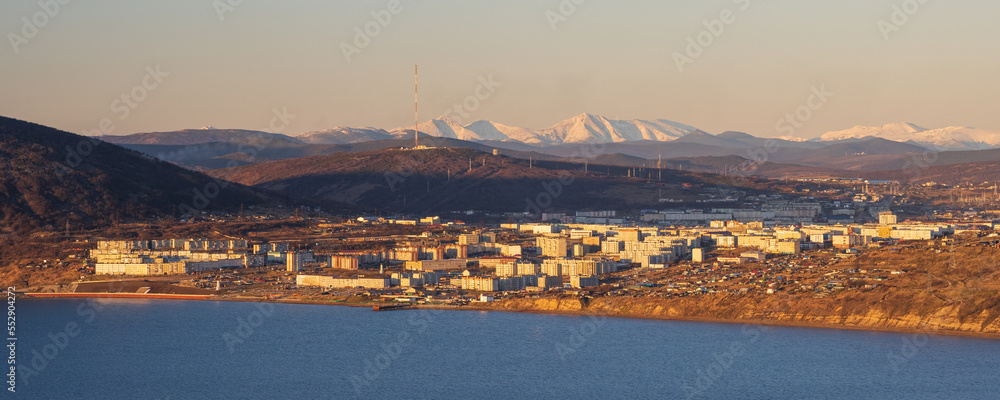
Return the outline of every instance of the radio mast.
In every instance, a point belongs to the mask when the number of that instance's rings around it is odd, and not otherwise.
[[[419,119],[419,101],[418,70],[418,66],[419,65],[415,64],[415,123],[414,127],[415,137],[415,145],[414,149],[417,149],[419,146],[419,133],[418,129]]]

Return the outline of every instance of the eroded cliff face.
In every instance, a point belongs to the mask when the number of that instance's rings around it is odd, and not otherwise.
[[[1000,335],[1000,297],[995,293],[979,293],[964,298],[946,299],[916,291],[912,292],[847,295],[824,298],[782,295],[761,296],[743,295],[707,295],[666,299],[647,297],[601,297],[591,298],[571,296],[509,299],[485,305],[489,309],[502,311],[569,313],[644,318],[681,319],[685,318],[810,326],[837,326],[866,329],[915,330],[945,333],[988,334]]]

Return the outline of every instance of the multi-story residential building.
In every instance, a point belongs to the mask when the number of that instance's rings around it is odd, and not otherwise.
[[[778,240],[777,245],[776,252],[780,254],[793,255],[797,255],[801,253],[801,245],[800,241],[796,240]]]
[[[617,264],[613,261],[605,259],[584,259],[580,260],[572,259],[557,259],[555,260],[544,260],[541,269],[541,273],[550,276],[577,275],[598,275],[615,272],[617,271]]]
[[[552,257],[566,257],[568,254],[568,248],[567,239],[563,237],[556,237],[552,238],[548,237],[540,237],[536,239],[536,245],[541,251],[541,256]]]
[[[467,260],[463,259],[447,259],[443,260],[435,260],[413,261],[409,261],[405,263],[405,269],[413,271],[424,271],[447,270],[461,270],[466,268],[468,264]]]
[[[440,278],[439,275],[433,272],[424,272],[420,273],[392,273],[390,280],[392,286],[409,287],[419,287],[438,284]]]
[[[469,254],[469,245],[445,245],[445,255],[449,258],[464,259],[468,258]]]
[[[297,272],[301,270],[303,266],[303,258],[299,252],[289,252],[286,256],[286,270],[289,272]]]
[[[640,230],[636,228],[631,228],[627,229],[622,229],[618,230],[618,234],[617,239],[624,242],[640,242],[643,238]]]
[[[893,225],[899,223],[896,215],[890,211],[886,211],[879,214],[879,225]]]
[[[458,237],[458,245],[472,245],[480,243],[480,234],[459,234]]]
[[[563,280],[562,276],[539,276],[538,279],[537,286],[544,289],[559,288],[563,287]]]
[[[624,248],[624,242],[617,240],[608,240],[601,243],[601,247],[602,253],[609,255],[619,254]]]
[[[353,270],[358,270],[361,264],[359,257],[355,256],[335,256],[330,256],[328,266],[330,268]]]
[[[517,261],[513,262],[508,262],[497,265],[496,275],[502,277],[524,275],[537,275],[540,269],[539,265],[529,261]]]
[[[572,275],[570,278],[570,285],[575,288],[581,288],[599,286],[600,284],[598,277],[594,276],[590,276]]]
[[[492,277],[464,277],[453,279],[453,285],[460,286],[463,290],[484,291],[490,292],[499,290],[500,284],[500,278]]]
[[[350,288],[359,287],[371,289],[381,289],[391,287],[391,278],[341,278],[329,276],[311,275],[299,274],[296,278],[296,284],[299,286],[310,286],[328,288]]]

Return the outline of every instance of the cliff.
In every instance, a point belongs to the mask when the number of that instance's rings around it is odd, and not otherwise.
[[[880,330],[928,331],[981,336],[1000,336],[1000,299],[995,292],[973,292],[963,298],[949,299],[918,291],[903,291],[892,289],[873,297],[873,293],[816,298],[800,295],[708,295],[666,299],[647,297],[567,297],[515,298],[482,305],[484,309],[500,311],[561,313],[641,318],[691,320]]]

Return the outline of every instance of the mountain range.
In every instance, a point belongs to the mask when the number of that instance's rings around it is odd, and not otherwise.
[[[911,142],[935,151],[974,150],[990,149],[1000,147],[1000,131],[965,127],[949,127],[937,129],[928,129],[909,123],[894,123],[877,127],[857,126],[846,130],[829,132],[821,136],[818,140],[828,142],[875,137],[898,142]]]
[[[887,171],[980,162],[1000,162],[1000,131],[962,127],[927,129],[911,123],[897,123],[874,127],[859,126],[842,131],[830,132],[814,139],[757,137],[747,133],[731,131],[713,134],[692,126],[667,120],[617,120],[591,114],[581,114],[544,129],[519,128],[490,121],[478,121],[464,125],[446,116],[418,124],[421,145],[444,148],[465,148],[488,153],[494,152],[514,158],[628,166],[670,166],[704,172],[727,173],[742,161],[753,160],[759,165],[752,172],[759,177],[832,176],[854,177]],[[373,127],[342,127],[290,135],[241,130],[223,130],[206,127],[202,129],[102,137],[103,139],[166,161],[203,171],[298,158],[409,147],[413,146],[413,127],[405,127],[389,130]]]
[[[4,231],[105,225],[114,221],[132,221],[198,214],[202,211],[231,211],[247,205],[276,206],[296,202],[322,204],[325,209],[375,209],[437,212],[470,209],[507,211],[523,209],[543,192],[559,198],[559,210],[614,204],[639,208],[657,207],[661,196],[697,201],[699,192],[686,192],[682,187],[709,188],[732,179],[718,175],[750,177],[744,189],[770,191],[782,181],[752,178],[841,177],[900,180],[909,182],[978,183],[1000,179],[1000,149],[931,151],[925,139],[940,139],[942,135],[911,124],[894,124],[876,128],[860,127],[808,141],[760,138],[741,132],[710,133],[666,121],[614,121],[588,114],[551,128],[529,133],[485,121],[468,125],[484,133],[489,126],[501,134],[474,133],[479,140],[470,140],[473,130],[445,119],[426,122],[419,141],[431,149],[411,152],[412,130],[383,131],[376,128],[335,129],[292,136],[247,130],[203,129],[103,137],[117,144],[0,116],[0,221]],[[966,137],[955,140],[963,146],[987,146],[992,138],[980,130],[977,137],[964,130]],[[547,140],[548,146],[534,145],[513,138]],[[556,191],[553,182],[566,182]]]
[[[949,127],[937,129],[927,129],[911,123],[895,123],[878,126],[857,126],[845,130],[829,132],[815,139],[789,138],[761,138],[740,132],[726,132],[714,135],[692,126],[664,119],[648,120],[617,120],[586,113],[560,122],[548,128],[534,129],[512,126],[490,121],[477,121],[464,126],[446,115],[417,125],[417,130],[429,136],[489,144],[516,150],[543,149],[567,145],[627,143],[631,142],[692,143],[719,147],[738,148],[766,145],[793,148],[819,148],[834,143],[878,138],[901,143],[907,143],[935,151],[980,150],[1000,147],[1000,131],[967,127]],[[140,133],[122,136],[109,136],[101,138],[112,143],[135,145],[191,145],[220,142],[254,145],[265,143],[268,148],[276,146],[347,144],[413,137],[413,127],[402,127],[391,130],[372,127],[338,127],[326,130],[305,132],[295,135],[285,135],[254,131],[206,128],[169,132]]]

